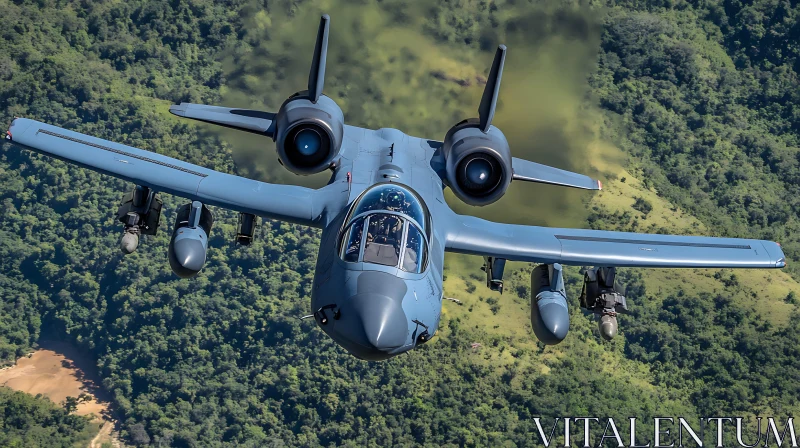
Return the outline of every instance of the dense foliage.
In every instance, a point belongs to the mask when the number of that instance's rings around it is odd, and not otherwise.
[[[70,414],[47,399],[40,396],[35,397],[25,393],[13,391],[4,387],[0,387],[0,446],[11,448],[36,447],[57,447],[70,448],[80,444],[86,445],[92,434],[87,418]]]
[[[118,248],[119,228],[113,220],[117,202],[130,185],[4,144],[0,156],[0,361],[9,362],[31,348],[42,333],[71,340],[92,352],[131,444],[183,446],[380,445],[529,446],[539,444],[532,416],[611,416],[617,418],[765,413],[782,416],[798,409],[798,312],[784,328],[726,298],[736,285],[711,297],[681,293],[661,298],[644,289],[639,272],[627,272],[628,295],[638,305],[614,343],[599,343],[593,323],[577,309],[578,272],[569,271],[573,329],[560,352],[482,326],[467,315],[445,314],[440,336],[421,349],[386,363],[368,364],[352,358],[299,315],[306,314],[318,240],[317,231],[266,221],[251,248],[232,247],[235,215],[218,210],[208,265],[193,281],[176,279],[168,268],[165,251],[175,208],[183,200],[166,196],[160,234],[146,240],[135,254],[123,257]],[[496,38],[525,26],[513,17],[543,15],[541,35],[566,27],[563,39],[595,42],[587,101],[601,104],[604,136],[626,150],[631,168],[662,195],[725,235],[778,238],[791,258],[800,258],[798,148],[800,132],[797,6],[786,2],[611,2],[588,13],[568,5],[554,10],[519,2],[449,1],[426,7],[397,0],[361,4],[375,18],[383,14],[412,28],[422,16],[419,32],[448,51],[491,51]],[[165,106],[178,100],[217,104],[245,93],[288,83],[262,100],[271,109],[305,81],[291,76],[300,44],[280,40],[275,29],[308,26],[291,18],[320,7],[309,2],[268,2],[224,1],[37,2],[0,0],[0,123],[25,116],[235,173],[229,139],[168,116]],[[365,60],[342,54],[328,84],[356,125],[391,125],[393,118],[420,131],[445,130],[463,110],[459,84],[430,79],[448,108],[438,117],[420,106],[420,113],[406,115],[381,87],[396,78],[380,70],[390,57],[371,54]],[[527,305],[527,267],[510,279],[505,296],[491,302],[492,315],[511,309],[524,316]],[[354,55],[367,26],[357,21],[338,38]],[[23,399],[0,388],[0,409]],[[416,87],[416,94],[439,98],[427,87]],[[420,56],[407,49],[401,58],[414,63]],[[635,208],[649,211],[652,205],[643,199]],[[468,299],[479,308],[478,291]],[[469,348],[481,340],[483,352]],[[57,420],[40,420],[50,429]]]
[[[616,114],[625,127],[624,145],[637,159],[643,178],[676,204],[731,236],[754,236],[781,241],[789,257],[796,258],[800,250],[798,212],[800,208],[800,165],[797,148],[800,143],[800,92],[797,74],[800,69],[800,56],[794,43],[800,39],[800,6],[787,3],[722,1],[701,3],[696,9],[685,3],[668,10],[652,6],[646,11],[618,11],[607,18],[599,56],[599,68],[590,81],[603,106]]]

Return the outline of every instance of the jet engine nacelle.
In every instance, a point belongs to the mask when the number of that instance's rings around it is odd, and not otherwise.
[[[475,206],[483,206],[495,202],[504,195],[512,179],[512,157],[508,143],[503,133],[496,127],[490,125],[485,134],[480,128],[479,119],[468,119],[459,123],[447,132],[443,145],[443,153],[446,163],[446,175],[448,184],[458,198],[468,204]]]
[[[287,169],[296,174],[314,174],[327,169],[339,154],[343,142],[344,120],[342,111],[332,99],[323,95],[315,102],[310,99],[307,91],[297,93],[284,102],[277,115],[275,138],[279,160]]]
[[[561,265],[557,264],[550,265],[538,265],[531,273],[531,322],[534,333],[539,340],[547,345],[554,345],[560,343],[567,335],[570,323]]]
[[[174,273],[182,278],[190,278],[197,274],[205,264],[208,245],[208,239],[213,223],[213,215],[207,207],[196,201],[178,208],[175,225],[169,247],[169,263]]]

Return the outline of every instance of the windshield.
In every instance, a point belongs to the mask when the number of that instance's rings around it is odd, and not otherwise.
[[[392,211],[401,213],[408,216],[415,221],[426,230],[427,220],[427,213],[422,203],[415,194],[408,189],[397,184],[380,184],[369,190],[361,196],[351,212],[350,218],[369,211]]]
[[[404,253],[403,256],[401,269],[408,272],[420,272],[422,268],[425,264],[427,253],[425,249],[425,244],[424,239],[419,231],[413,226],[409,226],[408,229]]]
[[[397,215],[383,214],[375,214],[368,217],[368,233],[366,238],[363,259],[364,262],[374,263],[391,266],[396,266],[399,260],[404,227],[405,221]]]
[[[423,230],[417,226],[425,226],[427,222],[426,209],[410,190],[393,184],[383,184],[376,187],[362,195],[351,211],[350,217],[355,217],[342,234],[340,246],[340,257],[347,262],[362,262],[397,267],[407,272],[420,273],[426,268],[427,250]]]
[[[348,243],[344,250],[342,257],[346,262],[357,262],[359,258],[361,241],[362,241],[363,229],[364,220],[359,220],[350,227],[347,233],[349,236],[347,239]]]

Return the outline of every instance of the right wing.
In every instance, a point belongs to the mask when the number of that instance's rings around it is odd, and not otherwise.
[[[670,235],[541,227],[496,223],[470,216],[458,215],[453,213],[449,224],[445,227],[447,251],[527,262],[618,267],[705,268],[783,268],[786,264],[785,257],[778,243],[762,240]]]
[[[18,118],[13,121],[6,138],[16,144],[58,159],[160,191],[224,208],[274,219],[312,226],[319,226],[319,220],[324,204],[317,190],[296,186],[266,183],[219,172],[155,153],[89,136],[29,119]]]

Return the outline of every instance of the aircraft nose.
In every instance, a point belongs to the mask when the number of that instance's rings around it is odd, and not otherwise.
[[[384,296],[377,296],[366,299],[359,309],[359,314],[363,323],[366,336],[371,345],[379,350],[389,350],[400,347],[405,344],[408,331],[408,325],[404,311]]]
[[[357,355],[363,358],[370,359],[381,352],[387,352],[405,345],[408,334],[408,320],[402,308],[397,301],[384,295],[367,293],[353,296],[342,309],[341,318],[336,324],[336,331],[351,342],[357,345],[360,351]]]

